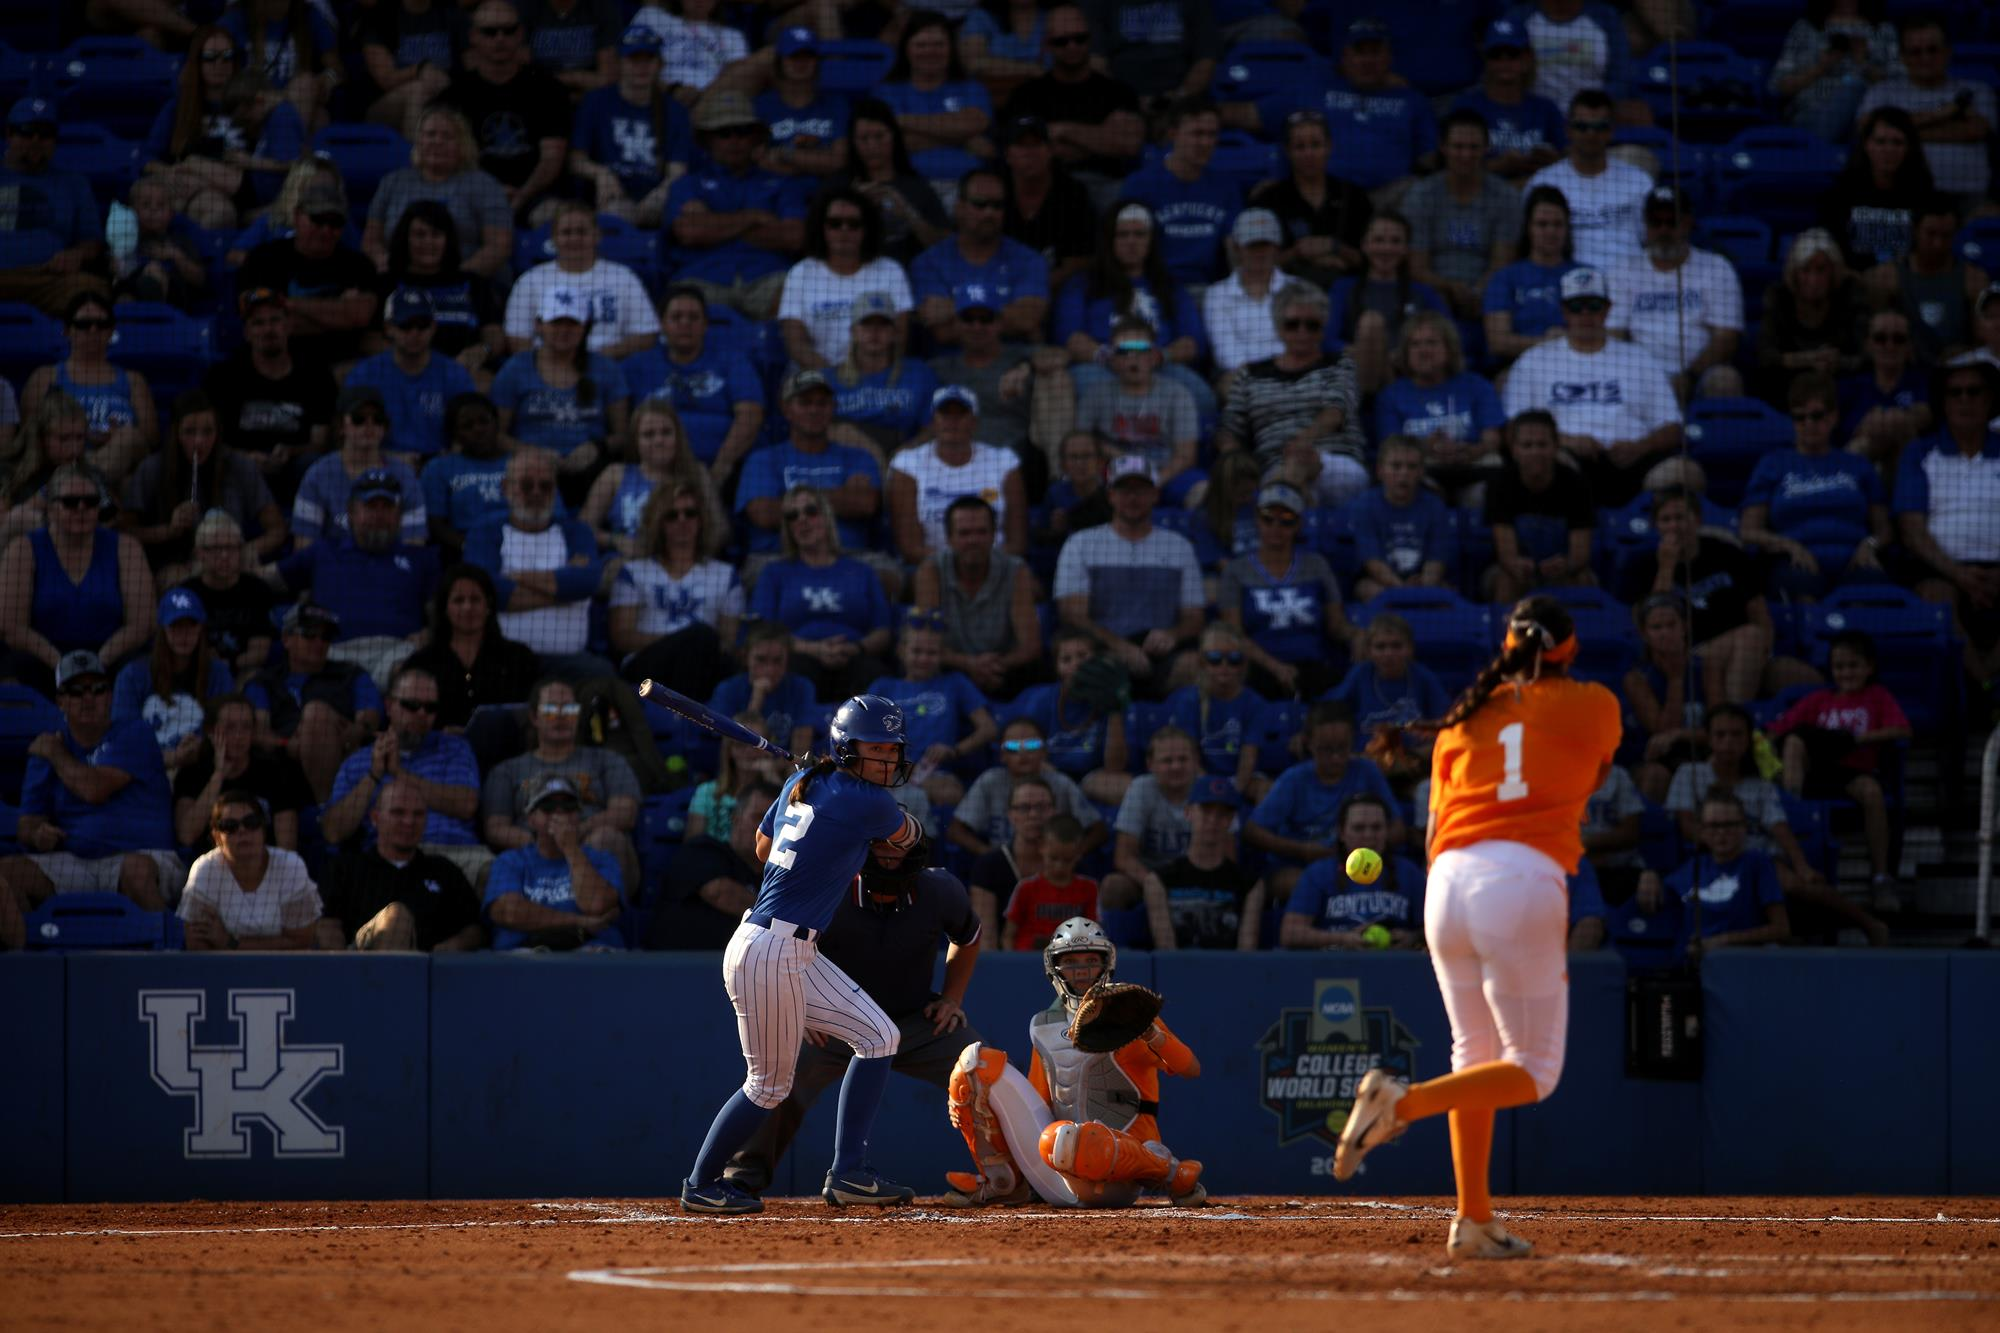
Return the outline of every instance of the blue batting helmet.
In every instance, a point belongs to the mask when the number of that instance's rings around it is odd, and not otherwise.
[[[907,741],[904,715],[899,705],[889,698],[874,694],[855,695],[836,710],[829,728],[833,757],[841,766],[849,766],[860,756],[856,746],[860,743],[893,743],[899,747],[899,762],[897,771],[889,786],[900,786],[907,781],[913,765],[907,757]]]

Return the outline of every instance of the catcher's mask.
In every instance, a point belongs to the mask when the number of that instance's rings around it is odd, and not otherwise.
[[[1112,980],[1116,967],[1116,948],[1098,923],[1080,916],[1067,919],[1057,927],[1043,951],[1045,973],[1055,990],[1059,1000],[1072,1009],[1081,1000],[1083,993],[1071,989],[1061,976],[1057,963],[1064,955],[1087,952],[1099,953],[1104,959],[1104,967],[1098,981]]]
[[[883,912],[895,912],[914,899],[917,887],[917,877],[929,867],[931,855],[931,841],[925,836],[903,856],[899,864],[893,867],[883,865],[878,859],[879,853],[872,847],[861,873],[857,899],[859,906]],[[874,895],[895,895],[886,902]]]

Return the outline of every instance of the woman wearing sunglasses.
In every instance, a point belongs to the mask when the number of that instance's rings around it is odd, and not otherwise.
[[[46,487],[56,468],[84,459],[88,443],[88,418],[81,404],[65,392],[53,390],[33,413],[27,416],[4,492],[5,511],[0,523],[0,543],[44,525],[47,517]]]
[[[12,653],[14,674],[45,692],[52,688],[54,667],[64,654],[79,649],[94,652],[113,670],[145,645],[151,635],[156,586],[139,543],[101,523],[99,508],[108,501],[88,466],[71,463],[57,469],[44,491],[50,517],[46,526],[15,538],[0,559],[0,631]]]
[[[320,895],[302,859],[295,853],[270,846],[266,834],[268,818],[258,798],[246,789],[226,791],[212,807],[209,828],[217,846],[194,862],[179,909],[187,950],[304,950],[312,948],[313,927],[323,911]]]
[[[1271,783],[1257,771],[1261,743],[1266,730],[1267,701],[1247,686],[1248,660],[1243,633],[1224,621],[1206,626],[1197,646],[1197,683],[1177,689],[1166,698],[1167,719],[1196,739],[1205,772],[1233,780],[1239,793],[1252,802],[1259,800]]]
[[[31,372],[21,391],[21,408],[24,415],[32,418],[46,395],[59,389],[83,405],[88,421],[88,446],[92,463],[114,484],[122,480],[154,447],[159,435],[157,411],[145,376],[113,364],[108,356],[117,323],[109,299],[86,291],[73,298],[64,311],[68,353],[64,359]]]
[[[635,684],[651,678],[695,699],[707,699],[730,671],[725,646],[735,644],[746,599],[735,567],[715,558],[727,531],[717,522],[705,487],[675,478],[656,486],[645,508],[633,556],[619,571],[610,593],[609,630],[612,647],[623,663],[623,676]]]

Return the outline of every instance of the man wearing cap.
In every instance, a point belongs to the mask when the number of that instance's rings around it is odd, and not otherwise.
[[[770,139],[762,160],[766,169],[786,177],[826,178],[847,166],[847,137],[850,115],[846,96],[820,88],[821,57],[819,36],[808,26],[790,26],[781,31],[771,51],[752,57],[752,61],[769,60],[769,87],[755,98],[754,112],[769,129]]]
[[[567,90],[550,73],[535,64],[519,10],[505,0],[480,0],[472,12],[462,66],[439,101],[463,112],[480,147],[479,166],[501,183],[518,224],[534,225],[536,209],[562,174],[571,126],[571,100]]]
[[[332,643],[339,631],[339,617],[328,610],[308,602],[293,606],[286,612],[281,631],[284,662],[264,669],[245,683],[243,692],[257,710],[257,744],[264,749],[283,749],[300,765],[317,800],[324,801],[340,764],[355,747],[370,739],[381,723],[383,711],[380,693],[366,672],[353,662],[328,660]]]
[[[623,877],[615,857],[584,844],[578,791],[566,777],[551,775],[542,779],[526,803],[532,840],[504,853],[494,863],[483,898],[484,913],[493,930],[493,949],[618,950],[625,948],[616,926],[623,907]]]
[[[1390,852],[1391,813],[1378,796],[1360,793],[1342,802],[1338,819],[1339,836],[1333,854],[1306,867],[1291,890],[1280,925],[1280,946],[1287,949],[1422,949],[1425,873],[1415,862]],[[1362,848],[1377,852],[1384,862],[1381,878],[1365,886],[1355,884],[1345,872],[1346,856]],[[1386,943],[1364,933],[1377,925],[1387,932]]]
[[[936,343],[946,346],[960,341],[954,292],[974,288],[981,289],[999,313],[1002,338],[1036,341],[1041,335],[1049,298],[1048,266],[1041,254],[1003,234],[1007,189],[999,170],[979,166],[960,176],[955,207],[956,231],[918,256],[910,271],[920,319]]]
[[[1532,51],[1522,25],[1511,18],[1500,18],[1487,29],[1483,46],[1484,64],[1481,83],[1458,96],[1450,109],[1475,111],[1485,120],[1490,136],[1487,170],[1514,185],[1560,158],[1566,138],[1563,111],[1559,106],[1532,91],[1533,74]]]
[[[1128,176],[1119,192],[1120,200],[1142,202],[1152,209],[1159,231],[1155,243],[1173,281],[1197,290],[1222,275],[1222,243],[1243,203],[1241,190],[1237,183],[1210,168],[1222,123],[1215,103],[1203,92],[1176,101],[1167,113],[1169,149],[1163,159]]]
[[[587,349],[618,361],[652,345],[661,329],[645,286],[628,266],[599,256],[598,248],[601,237],[593,205],[573,199],[557,207],[551,235],[555,258],[531,268],[513,287],[506,306],[504,328],[509,351],[517,353],[534,346],[536,317],[550,291],[560,287],[574,292],[585,304],[589,329]]]
[[[350,490],[346,528],[300,548],[266,572],[289,593],[308,593],[314,603],[335,612],[341,628],[332,657],[361,665],[377,683],[382,682],[413,649],[422,629],[440,570],[440,558],[434,547],[408,545],[403,539],[402,505],[413,490],[387,467],[365,470]]]
[[[753,363],[721,339],[712,338],[707,301],[698,286],[676,283],[667,288],[661,309],[662,336],[658,344],[629,358],[622,366],[634,404],[658,397],[670,402],[679,414],[692,452],[709,468],[710,481],[721,491],[758,438],[765,418],[764,391]]]
[[[1510,373],[1502,402],[1510,419],[1532,409],[1544,409],[1557,419],[1563,450],[1593,477],[1600,505],[1622,504],[1637,494],[1648,466],[1681,444],[1683,418],[1666,370],[1649,351],[1608,337],[1609,288],[1601,271],[1581,266],[1562,277],[1560,288],[1566,336],[1545,341],[1522,355]]]
[[[1354,634],[1343,609],[1340,585],[1324,555],[1313,549],[1300,531],[1309,507],[1300,490],[1276,480],[1260,487],[1255,498],[1257,547],[1223,560],[1215,601],[1222,619],[1242,631],[1254,689],[1270,698],[1317,699],[1339,682],[1335,645],[1344,645]],[[1430,500],[1442,510],[1442,502],[1433,496]],[[1447,531],[1451,516],[1444,514]]]
[[[1198,437],[1197,408],[1192,394],[1180,384],[1157,375],[1162,359],[1149,321],[1129,315],[1118,318],[1111,331],[1111,378],[1094,378],[1079,395],[1075,426],[1092,432],[1122,455],[1138,456],[1148,461],[1162,500],[1171,507],[1181,507],[1206,474],[1196,467]]]
[[[325,449],[339,391],[328,364],[294,355],[288,300],[279,288],[241,287],[237,305],[243,321],[244,345],[206,373],[203,386],[216,407],[218,423],[231,448],[254,457],[281,504],[289,503],[306,466]]]
[[[945,513],[951,503],[962,496],[975,495],[993,508],[998,518],[1000,546],[1011,555],[1026,555],[1028,501],[1016,453],[978,441],[978,401],[964,386],[947,385],[934,392],[930,404],[932,440],[896,453],[890,464],[887,505],[896,545],[905,563],[915,565],[945,546]]]
[[[260,244],[247,255],[237,277],[237,291],[247,293],[265,287],[286,297],[294,353],[307,362],[332,368],[336,376],[360,355],[362,335],[375,319],[377,274],[370,260],[341,241],[348,222],[348,203],[337,187],[321,182],[307,186],[300,194],[292,219],[292,234]]]
[[[230,693],[234,686],[234,674],[228,662],[219,657],[209,663],[205,682],[196,669],[168,683],[164,691],[156,686],[154,661],[149,654],[129,661],[116,675],[112,700],[112,715],[117,721],[140,716],[152,727],[168,769],[176,770],[193,761],[201,746],[205,700]],[[161,596],[156,619],[159,629],[176,655],[193,662],[209,619],[201,598],[187,588],[171,588]],[[200,698],[191,691],[198,683],[206,687]]]
[[[374,835],[371,845],[334,856],[321,879],[323,913],[315,927],[316,947],[323,950],[450,952],[477,950],[485,943],[480,899],[454,861],[423,849],[430,812],[421,780],[405,775],[386,777],[375,793],[369,819]]]
[[[391,425],[384,449],[387,457],[414,469],[445,449],[444,410],[447,402],[456,395],[478,391],[470,373],[454,360],[434,354],[432,347],[436,327],[435,308],[428,292],[420,287],[397,287],[386,302],[384,317],[390,349],[360,361],[348,375],[348,388],[371,387],[381,392]]]
[[[829,440],[835,398],[831,382],[822,370],[796,371],[785,383],[782,409],[791,432],[786,442],[752,451],[745,460],[734,507],[749,520],[751,552],[774,553],[778,550],[782,495],[793,486],[810,486],[827,494],[835,512],[842,549],[858,555],[871,549],[870,527],[881,506],[882,478],[878,465],[868,451]]]
[[[1040,493],[1048,476],[1048,450],[1071,427],[1076,398],[1067,355],[1061,348],[1001,341],[999,312],[989,291],[982,284],[955,292],[955,323],[959,337],[958,346],[930,359],[928,364],[938,384],[956,384],[972,391],[980,407],[980,431],[987,443],[1016,451],[1030,493]]]
[[[1643,211],[1646,240],[1644,256],[1621,263],[1608,274],[1611,305],[1607,328],[1651,352],[1669,373],[1679,398],[1734,397],[1744,394],[1742,375],[1732,366],[1744,325],[1743,295],[1737,274],[1725,256],[1691,246],[1693,223],[1686,196],[1673,185],[1660,185],[1648,194]]]
[[[1052,590],[1062,622],[1086,630],[1157,696],[1166,693],[1167,665],[1174,654],[1199,635],[1206,596],[1193,547],[1184,536],[1154,528],[1151,514],[1160,493],[1149,462],[1128,454],[1111,461],[1108,485],[1113,516],[1110,524],[1084,529],[1066,538],[1059,556]]]
[[[338,451],[320,459],[305,471],[292,506],[292,531],[299,547],[350,529],[350,497],[361,476],[384,469],[397,483],[404,541],[421,546],[428,539],[428,518],[417,476],[404,464],[388,459],[383,451],[390,420],[381,390],[365,384],[343,388],[335,404],[336,426],[341,441]]]
[[[1403,197],[1402,211],[1411,224],[1411,276],[1442,293],[1459,319],[1471,320],[1480,317],[1483,287],[1490,275],[1514,260],[1522,205],[1515,189],[1487,171],[1489,129],[1477,112],[1454,110],[1440,124],[1442,170],[1415,182]]]
[[[1185,853],[1148,876],[1142,892],[1152,933],[1156,948],[1258,950],[1267,892],[1263,880],[1237,859],[1234,825],[1243,804],[1232,781],[1214,774],[1196,778],[1185,808],[1191,835]]]
[[[1574,261],[1605,269],[1641,255],[1641,212],[1654,183],[1644,170],[1608,155],[1615,122],[1613,100],[1602,91],[1586,90],[1572,98],[1567,116],[1568,150],[1566,157],[1534,173],[1523,188],[1524,199],[1540,186],[1549,186],[1562,194],[1570,209]]]
[[[173,849],[172,802],[160,748],[149,723],[138,717],[113,722],[111,712],[112,679],[95,653],[80,649],[60,658],[55,675],[63,729],[39,734],[28,747],[16,838],[28,854],[0,860],[0,948],[20,949],[24,943],[23,913],[55,892],[119,892],[145,910],[160,911],[179,897],[183,868]]]
[[[789,259],[803,248],[805,207],[798,191],[784,178],[757,165],[754,156],[767,131],[747,98],[740,93],[723,89],[704,98],[694,117],[699,140],[712,162],[678,179],[670,189],[664,215],[674,246],[675,280],[698,286],[711,304],[725,304],[754,319],[769,319],[775,311]]]
[[[567,159],[570,175],[591,185],[596,209],[648,229],[657,228],[670,184],[686,171],[693,154],[692,125],[684,105],[659,91],[663,45],[657,30],[634,23],[619,38],[615,81],[585,95],[578,109]]]
[[[1218,393],[1226,389],[1229,376],[1241,367],[1276,355],[1284,349],[1273,322],[1273,297],[1294,279],[1277,271],[1277,255],[1284,238],[1276,215],[1266,208],[1249,208],[1237,216],[1229,236],[1229,249],[1233,260],[1228,277],[1210,286],[1203,296],[1204,324],[1209,333],[1218,374]]]
[[[1059,3],[1048,10],[1043,20],[1043,40],[1049,63],[1047,72],[1020,85],[1009,98],[1000,119],[1019,135],[1023,118],[1040,123],[1056,161],[1089,187],[1100,208],[1114,197],[1118,180],[1134,166],[1146,139],[1139,97],[1131,85],[1097,68],[1093,63],[1091,22],[1081,4]]]
[[[1039,117],[1024,114],[1003,122],[1000,130],[1007,189],[1002,234],[1040,254],[1048,270],[1046,283],[1052,292],[1089,265],[1096,245],[1096,212],[1090,190],[1057,162],[1048,127]]]
[[[1964,665],[1973,680],[1991,685],[2000,675],[2000,435],[1989,424],[2000,411],[2000,369],[1980,360],[1941,368],[1933,380],[1933,410],[1941,424],[1940,430],[1905,447],[1900,460],[1893,505],[1902,545],[1915,560],[1916,591],[1927,600],[1953,607],[1954,627],[1964,641]]]
[[[581,802],[582,836],[587,847],[609,854],[630,873],[624,882],[637,884],[637,858],[630,834],[638,826],[641,790],[631,767],[622,755],[597,745],[579,745],[581,707],[573,687],[553,676],[539,681],[528,693],[531,748],[495,766],[487,775],[481,798],[481,829],[489,845],[501,851],[532,845],[536,832],[529,817],[531,800],[552,776],[561,778]]]
[[[575,517],[556,517],[556,460],[549,451],[525,446],[514,453],[506,470],[505,492],[510,508],[505,518],[484,523],[466,536],[465,559],[493,575],[499,599],[499,623],[502,634],[533,649],[554,674],[577,678],[616,674],[615,666],[587,650],[591,598],[603,579],[604,557],[588,524]]]
[[[0,300],[27,302],[58,316],[79,292],[92,289],[109,298],[109,284],[102,273],[106,252],[103,217],[87,178],[52,166],[57,134],[57,115],[54,101],[30,95],[14,102],[7,117],[4,159],[0,159],[0,229],[14,233],[9,267],[0,271]]]

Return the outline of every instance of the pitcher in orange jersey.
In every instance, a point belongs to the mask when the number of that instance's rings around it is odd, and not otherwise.
[[[1605,776],[1621,738],[1620,708],[1609,689],[1567,675],[1578,649],[1573,620],[1556,600],[1539,596],[1522,601],[1511,611],[1504,647],[1441,720],[1414,728],[1437,731],[1431,784],[1425,931],[1453,1034],[1452,1074],[1414,1085],[1378,1069],[1364,1077],[1336,1152],[1334,1176],[1346,1181],[1369,1150],[1396,1137],[1414,1120],[1448,1112],[1459,1203],[1446,1248],[1453,1259],[1524,1257],[1532,1247],[1494,1222],[1487,1181],[1495,1111],[1548,1097],[1560,1079],[1566,1035],[1568,991],[1564,954],[1568,914],[1566,881],[1582,857],[1580,830],[1585,804]]]

